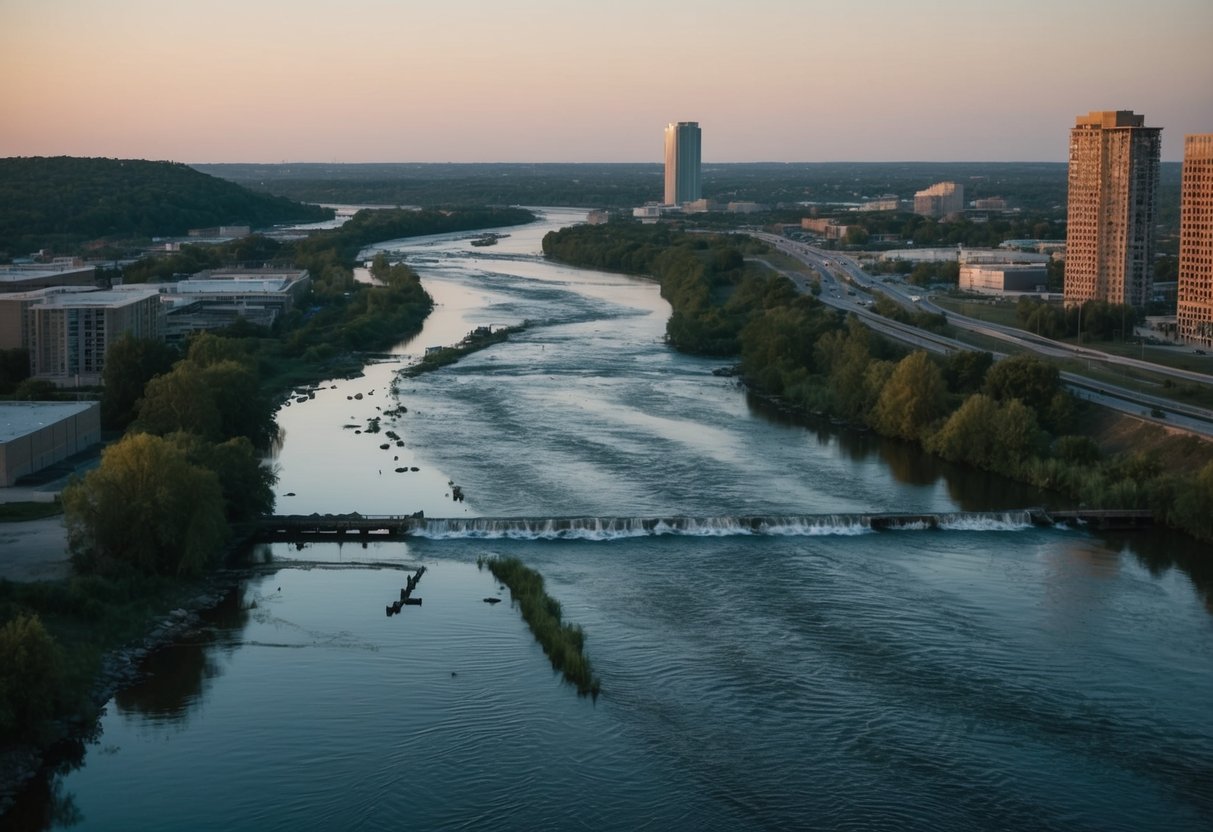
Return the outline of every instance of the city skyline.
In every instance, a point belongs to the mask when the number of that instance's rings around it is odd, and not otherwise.
[[[606,6],[534,0],[506,10],[476,0],[424,5],[352,0],[338,7],[316,0],[163,4],[140,0],[88,3],[83,0],[4,0],[0,7],[0,90],[6,116],[0,128],[0,156],[63,155],[164,159],[188,162],[659,162],[662,150],[652,127],[690,116],[712,135],[705,163],[760,161],[1066,161],[1066,124],[1076,111],[1133,108],[1164,129],[1162,160],[1181,161],[1184,134],[1207,132],[1213,124],[1212,6],[1202,0],[1160,0],[1147,14],[1124,0],[1047,5],[1037,0],[997,10],[946,0],[926,11],[885,0],[855,8],[774,0],[742,4],[669,0],[660,19],[677,20],[681,37],[670,38],[649,4],[628,0]],[[1074,48],[1097,40],[1097,50]]]

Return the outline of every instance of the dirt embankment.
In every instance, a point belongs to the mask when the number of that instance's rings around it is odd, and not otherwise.
[[[1092,408],[1092,415],[1085,432],[1097,442],[1104,454],[1109,456],[1121,453],[1144,453],[1157,456],[1164,469],[1178,473],[1196,472],[1213,460],[1213,443],[1189,434],[1101,408]]]

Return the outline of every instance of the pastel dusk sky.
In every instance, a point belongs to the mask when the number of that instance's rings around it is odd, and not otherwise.
[[[1163,160],[1180,160],[1185,133],[1213,132],[1213,0],[863,0],[320,0],[0,0],[0,156],[75,155],[205,162],[659,162],[664,124],[685,119],[701,123],[704,162],[783,161],[1064,161],[1074,116],[1093,110],[1132,109],[1163,130]]]

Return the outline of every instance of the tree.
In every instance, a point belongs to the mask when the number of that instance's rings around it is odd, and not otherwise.
[[[1209,462],[1178,491],[1174,512],[1174,518],[1179,526],[1195,536],[1204,540],[1213,540],[1213,462]]]
[[[219,420],[218,437],[246,437],[257,447],[268,448],[277,431],[271,401],[262,394],[256,372],[247,365],[230,360],[224,360],[202,368],[202,377],[218,415]]]
[[[1030,355],[1020,354],[998,361],[987,373],[983,391],[1000,402],[1016,398],[1037,410],[1047,407],[1053,396],[1061,389],[1059,372],[1056,367]]]
[[[13,395],[14,400],[27,401],[55,401],[61,398],[58,388],[51,382],[45,379],[37,378],[27,378],[16,385]]]
[[[30,739],[39,726],[53,715],[58,701],[62,668],[61,652],[36,615],[19,614],[0,627],[0,737]]]
[[[236,362],[252,367],[256,362],[250,354],[248,343],[238,338],[222,337],[209,332],[201,332],[190,339],[186,355],[187,359],[204,368],[226,361]]]
[[[998,403],[990,397],[980,393],[969,396],[927,443],[927,449],[951,461],[962,461],[983,468],[990,468],[994,457],[994,434],[993,427],[998,415]]]
[[[179,431],[191,432],[210,440],[220,439],[222,420],[203,369],[192,361],[182,360],[175,365],[172,371],[155,377],[146,386],[145,394],[138,406],[138,417],[134,425],[136,429],[162,436]]]
[[[1036,412],[1039,422],[1049,429],[1059,433],[1067,431],[1073,419],[1073,401],[1061,385],[1060,374],[1055,366],[1031,355],[1021,354],[998,361],[987,373],[983,391],[1000,402],[1017,399]]]
[[[217,557],[227,537],[223,494],[216,473],[189,462],[185,453],[171,441],[145,433],[130,434],[104,451],[100,465],[63,491],[65,518],[75,565],[84,572],[117,573],[128,570],[157,575],[197,575]]]
[[[849,246],[858,246],[866,244],[869,239],[869,233],[866,229],[859,225],[850,225],[847,229],[844,239],[845,244]]]
[[[944,365],[944,374],[949,390],[958,393],[972,393],[978,391],[984,383],[986,374],[993,363],[993,356],[990,352],[967,350],[961,350],[949,355]]]
[[[146,385],[155,376],[169,372],[179,355],[177,350],[158,340],[138,338],[127,332],[110,345],[106,352],[102,378],[101,420],[104,427],[115,430],[123,429],[135,419],[139,399],[143,396]]]
[[[0,393],[8,393],[14,391],[18,384],[29,377],[30,367],[28,350],[21,348],[0,349]]]
[[[928,449],[951,461],[964,462],[983,469],[1012,474],[1026,461],[1038,455],[1043,447],[1043,437],[1033,412],[1016,398],[1001,404],[988,395],[979,393],[971,396],[950,416],[938,432],[931,436],[926,445]]]
[[[278,479],[273,469],[263,464],[249,438],[239,436],[217,444],[204,441],[191,433],[175,433],[166,438],[183,451],[191,463],[205,468],[216,474],[223,494],[226,516],[230,523],[243,522],[271,513],[274,505],[273,485]]]
[[[881,434],[908,439],[920,439],[927,431],[933,422],[946,412],[946,389],[940,370],[924,351],[916,351],[900,361],[882,389],[873,412],[873,425]]]

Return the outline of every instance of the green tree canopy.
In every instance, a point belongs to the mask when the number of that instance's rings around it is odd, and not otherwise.
[[[191,360],[181,360],[175,365],[172,371],[153,378],[147,385],[143,399],[139,402],[138,417],[134,425],[136,429],[161,436],[181,431],[191,432],[212,441],[220,438],[221,417],[203,369]]]
[[[946,412],[946,388],[939,368],[924,351],[916,351],[900,361],[882,389],[873,414],[873,421],[878,430],[886,435],[909,439],[919,439],[929,430],[932,424]]]
[[[123,429],[133,421],[137,413],[137,406],[147,384],[153,377],[168,372],[179,357],[178,351],[158,340],[138,338],[126,332],[107,349],[102,377],[103,389],[101,404],[102,423],[108,429]]]
[[[1057,433],[1068,431],[1073,417],[1073,404],[1069,395],[1062,386],[1058,368],[1032,355],[1020,354],[999,361],[987,372],[983,391],[1000,402],[1018,399],[1039,414],[1043,426]]]
[[[1013,475],[1018,467],[1044,450],[1044,437],[1036,421],[1035,414],[1017,398],[1001,403],[984,394],[978,393],[968,398],[927,441],[926,448],[949,460],[969,463],[977,467]]]
[[[204,441],[195,435],[187,433],[176,433],[165,437],[183,451],[190,462],[213,472],[218,478],[224,500],[226,517],[231,522],[243,522],[271,513],[274,505],[273,486],[277,479],[275,472],[262,462],[253,444],[245,436],[238,436],[217,444]]]
[[[61,652],[36,615],[19,614],[0,627],[0,738],[34,739],[29,735],[54,714],[59,695],[62,667]]]
[[[126,570],[159,575],[196,575],[213,562],[220,552],[229,531],[224,520],[224,497],[217,474],[189,461],[184,451],[171,441],[145,433],[130,434],[105,450],[99,466],[63,490],[63,504],[75,566],[86,572],[119,573]]]

